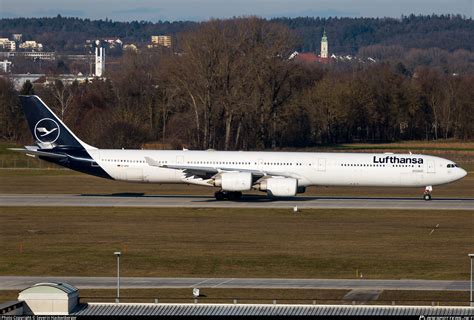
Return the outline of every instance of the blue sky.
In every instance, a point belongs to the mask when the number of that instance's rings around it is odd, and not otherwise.
[[[107,18],[120,21],[143,20],[151,21],[166,20],[172,21],[181,20],[203,21],[212,18],[225,18],[234,16],[253,15],[269,18],[274,17],[319,16],[323,17],[334,16],[359,17],[399,17],[403,14],[432,14],[453,13],[472,17],[474,8],[473,0],[322,0],[246,0],[236,1],[214,0],[162,0],[158,1],[146,0],[45,0],[0,0],[0,18],[9,17],[39,17],[60,15],[96,19],[103,19]]]

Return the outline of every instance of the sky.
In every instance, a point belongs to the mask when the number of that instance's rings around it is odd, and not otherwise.
[[[59,15],[95,19],[103,19],[107,18],[119,21],[143,20],[155,22],[159,20],[177,21],[182,20],[203,21],[213,18],[227,18],[235,16],[243,16],[254,15],[267,18],[278,17],[316,16],[323,17],[335,16],[342,17],[393,17],[398,18],[402,15],[417,14],[459,14],[472,18],[474,13],[474,0],[244,0],[238,1],[226,0],[99,0],[0,0],[0,18],[25,17],[49,17]]]

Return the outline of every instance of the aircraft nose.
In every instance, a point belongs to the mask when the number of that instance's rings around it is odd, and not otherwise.
[[[462,178],[466,176],[467,175],[467,171],[461,168],[459,168],[460,170],[460,178]]]

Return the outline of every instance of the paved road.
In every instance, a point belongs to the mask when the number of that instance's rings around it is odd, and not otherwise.
[[[325,197],[303,196],[273,200],[259,196],[246,196],[240,201],[217,201],[211,196],[164,195],[119,194],[101,195],[31,194],[0,194],[0,206],[23,206],[88,207],[218,207],[227,208],[231,207],[238,208],[291,208],[295,206],[299,208],[354,209],[399,209],[422,210],[474,210],[474,199],[464,199],[439,198],[429,201],[425,201],[420,198],[409,198],[355,197]]]
[[[241,288],[289,289],[343,289],[390,290],[436,290],[469,291],[469,281],[431,280],[363,280],[341,279],[262,279],[240,278],[157,278],[121,277],[121,288]],[[2,276],[0,279],[0,290],[21,290],[36,283],[54,281],[67,282],[79,288],[94,288],[109,289],[116,288],[116,277],[36,277]]]

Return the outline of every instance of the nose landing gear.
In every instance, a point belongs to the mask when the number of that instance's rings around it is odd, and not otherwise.
[[[433,189],[432,186],[426,186],[423,196],[423,199],[427,201],[431,200],[432,196],[431,195]]]

